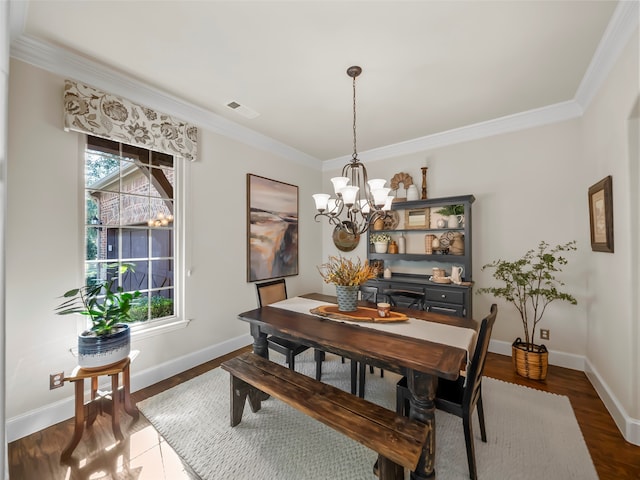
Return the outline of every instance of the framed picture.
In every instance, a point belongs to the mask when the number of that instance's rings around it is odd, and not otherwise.
[[[404,229],[420,229],[429,228],[429,223],[430,217],[429,208],[419,208],[417,209],[409,209],[405,210],[405,216]]]
[[[612,177],[608,176],[590,187],[588,192],[590,224],[590,232],[591,246],[593,251],[609,252],[614,253],[613,212],[612,185]]]
[[[293,185],[247,173],[247,281],[252,282],[279,277],[298,275],[298,187]]]

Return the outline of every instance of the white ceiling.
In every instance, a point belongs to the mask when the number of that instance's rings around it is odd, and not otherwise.
[[[357,118],[358,152],[362,152],[573,100],[618,2],[589,0],[553,1],[279,1],[46,1],[29,1],[22,33],[88,58],[324,161],[352,153],[352,84],[345,70],[351,65],[360,65],[364,71],[357,81]],[[224,106],[233,100],[261,114],[249,120]]]

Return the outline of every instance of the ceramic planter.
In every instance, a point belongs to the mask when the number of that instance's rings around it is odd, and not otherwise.
[[[97,336],[90,330],[84,332],[78,336],[78,364],[81,368],[88,369],[94,369],[106,367],[125,359],[130,354],[130,329],[128,324],[117,324],[111,334],[102,336]]]
[[[374,242],[374,248],[376,253],[385,253],[387,252],[388,244],[387,242]]]
[[[349,312],[357,310],[358,298],[359,286],[350,286],[336,285],[336,290],[338,306],[339,311],[345,312]]]

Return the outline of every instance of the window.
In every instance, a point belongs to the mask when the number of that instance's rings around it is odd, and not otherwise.
[[[164,321],[175,320],[178,310],[176,276],[176,216],[177,209],[176,190],[178,170],[173,156],[88,135],[85,156],[85,227],[86,234],[85,279],[86,285],[118,275],[115,286],[121,286],[126,291],[139,290],[143,295],[143,302],[132,309],[132,318],[139,325],[158,325]],[[120,275],[118,265],[129,264],[132,268]]]

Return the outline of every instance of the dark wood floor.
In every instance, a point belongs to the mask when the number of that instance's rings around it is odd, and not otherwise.
[[[190,480],[196,477],[187,470],[178,457],[142,415],[137,422],[131,423],[127,415],[123,414],[122,425],[126,440],[118,444],[114,443],[108,415],[99,417],[94,426],[85,433],[72,458],[75,463],[61,465],[59,457],[73,431],[73,423],[71,419],[11,443],[8,447],[11,480],[113,479],[160,480]],[[550,365],[546,382],[528,380],[519,376],[512,369],[510,357],[493,354],[489,354],[485,370],[487,376],[569,397],[599,476],[603,480],[640,480],[640,448],[625,441],[588,380],[583,373]],[[140,401],[216,367],[227,358],[238,353],[234,353],[214,360],[135,393],[134,400]],[[531,478],[536,478],[535,472],[531,472]]]

